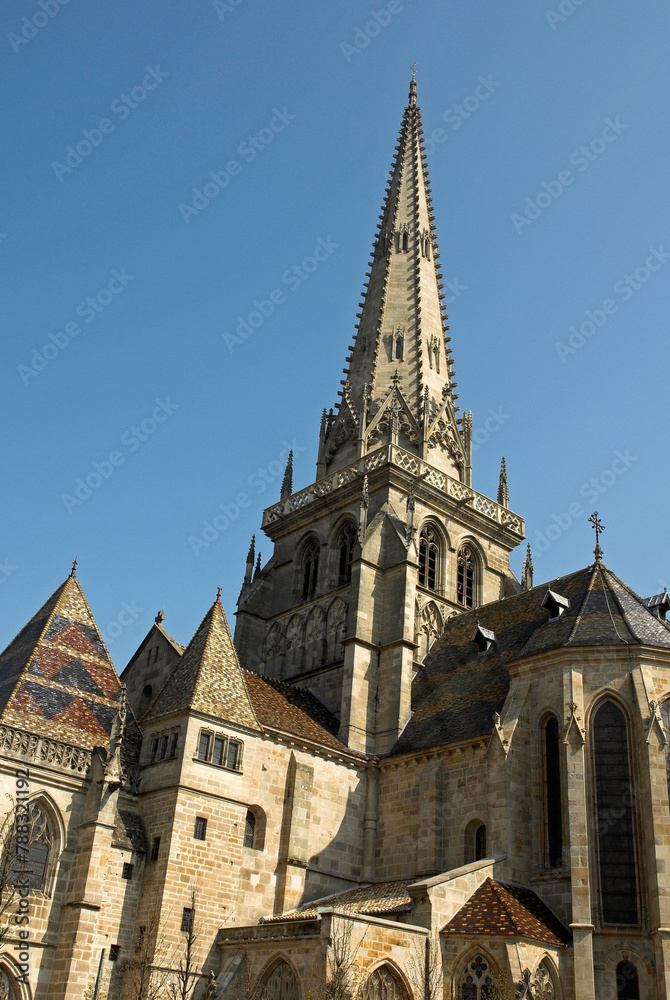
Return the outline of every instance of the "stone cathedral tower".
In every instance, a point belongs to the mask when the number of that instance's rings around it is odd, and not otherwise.
[[[235,641],[242,662],[263,675],[309,687],[340,720],[340,738],[353,749],[376,754],[390,750],[409,719],[411,680],[429,645],[449,615],[498,599],[521,589],[509,571],[509,552],[524,538],[524,520],[510,511],[504,464],[496,503],[472,489],[472,413],[459,413],[431,199],[416,82],[412,80],[364,288],[355,336],[349,349],[338,407],[322,413],[315,483],[294,493],[290,458],[279,501],[264,511],[262,527],[275,546],[271,559],[254,573],[253,541],[238,607]]]

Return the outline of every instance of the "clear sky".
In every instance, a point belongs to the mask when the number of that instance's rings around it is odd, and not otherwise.
[[[425,130],[461,407],[474,411],[474,488],[495,498],[500,457],[506,455],[512,508],[525,517],[538,583],[591,563],[594,539],[586,517],[600,511],[606,564],[645,597],[670,581],[665,505],[669,481],[665,425],[669,359],[670,205],[668,12],[665,1],[485,0],[466,4],[436,0],[278,4],[260,0],[115,1],[5,0],[0,15],[0,91],[4,108],[0,242],[2,301],[3,516],[0,543],[0,646],[4,646],[69,572],[72,560],[119,671],[163,607],[167,631],[186,644],[220,587],[231,622],[251,534],[258,531],[263,508],[278,499],[287,448],[295,448],[295,489],[313,482],[320,409],[334,405],[414,61]],[[231,523],[203,546],[193,544],[223,507]],[[321,240],[329,253],[310,274],[301,265]],[[256,327],[245,325],[259,302],[267,314]],[[518,576],[524,554],[511,555]],[[260,538],[264,561],[272,547]]]

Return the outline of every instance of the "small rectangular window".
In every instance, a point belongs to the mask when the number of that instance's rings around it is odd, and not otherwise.
[[[159,737],[154,737],[152,741],[151,760],[152,763],[156,761],[158,752],[159,742],[160,742]]]
[[[122,878],[128,880],[132,880],[134,867],[133,863],[124,862],[122,868]]]
[[[118,960],[120,952],[120,944],[114,944],[110,946],[109,953],[109,961],[114,962]]]
[[[183,908],[182,918],[181,923],[181,932],[190,932],[192,928],[193,920],[193,908]]]
[[[226,762],[226,766],[230,769],[239,770],[241,745],[235,741],[230,741],[228,747]]]
[[[159,856],[161,839],[160,837],[154,837],[152,844],[150,856],[150,860],[153,862],[157,860]]]
[[[207,819],[199,816],[195,820],[193,839],[204,840],[206,839]]]
[[[223,764],[224,760],[226,741],[223,737],[214,737],[213,744],[212,763],[220,766]]]
[[[164,760],[167,754],[168,742],[169,738],[167,734],[161,737],[158,755],[158,760]]]
[[[211,738],[209,733],[201,732],[199,736],[198,749],[198,759],[205,761],[209,759]]]
[[[170,741],[170,746],[168,756],[170,759],[176,757],[179,738],[179,732],[175,732],[171,734]]]

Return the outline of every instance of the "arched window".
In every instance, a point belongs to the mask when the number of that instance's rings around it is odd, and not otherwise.
[[[420,585],[432,590],[437,590],[438,580],[438,567],[439,551],[438,538],[433,528],[428,524],[421,529],[419,545],[418,580]]]
[[[383,965],[372,972],[367,981],[363,995],[364,1000],[409,1000],[408,992],[396,972],[389,965]]]
[[[544,725],[544,753],[545,821],[546,825],[545,840],[545,848],[548,867],[554,869],[562,868],[562,808],[559,729],[557,717],[551,716]]]
[[[404,334],[402,330],[397,330],[393,339],[393,360],[404,361]]]
[[[4,969],[0,969],[0,1000],[20,1000],[21,995],[13,977],[11,977]]]
[[[254,844],[256,825],[256,818],[254,814],[251,810],[248,810],[246,815],[244,839],[244,847],[249,848],[253,848]]]
[[[308,600],[313,598],[316,592],[319,557],[319,546],[317,540],[312,540],[307,546],[303,555],[303,573],[302,600]]]
[[[421,663],[429,651],[434,639],[442,632],[442,620],[438,609],[434,602],[429,601],[423,608],[417,622],[418,640],[418,658]]]
[[[33,801],[17,807],[11,843],[12,857],[9,866],[7,880],[10,885],[25,884],[25,878],[31,890],[46,891],[49,877],[49,868],[55,854],[55,836],[52,821],[39,801]],[[17,844],[18,828],[21,828],[21,841]]]
[[[270,1000],[299,1000],[299,992],[295,974],[291,966],[286,961],[282,960],[275,965],[266,978],[263,987],[263,995]]]
[[[491,968],[489,963],[480,955],[476,955],[468,964],[461,976],[457,996],[461,1000],[493,1000],[497,995],[495,972]]]
[[[602,918],[605,923],[621,925],[638,925],[637,879],[631,781],[626,718],[620,708],[611,701],[606,701],[595,711],[592,727],[595,779],[597,836]]]
[[[486,826],[482,824],[483,825],[478,826],[475,832],[475,862],[486,857]]]
[[[467,546],[463,546],[459,551],[457,558],[457,597],[458,603],[468,608],[473,608],[475,601],[475,567],[474,558],[471,549]]]
[[[338,537],[337,549],[338,551],[338,586],[342,586],[348,584],[351,579],[351,564],[356,536],[356,530],[353,524],[349,523],[342,528]]]
[[[628,961],[618,963],[616,970],[616,976],[617,1000],[640,1000],[638,972],[636,966]]]

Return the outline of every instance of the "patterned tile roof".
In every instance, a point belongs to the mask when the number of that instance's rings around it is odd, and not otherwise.
[[[277,681],[262,677],[246,669],[243,673],[250,699],[260,723],[263,727],[290,734],[335,750],[363,758],[363,755],[349,749],[337,737],[339,726],[337,720],[321,702],[308,691]]]
[[[316,918],[319,907],[333,907],[355,913],[373,916],[388,915],[409,912],[412,908],[412,901],[407,891],[408,881],[400,881],[361,886],[309,902],[279,915],[270,916],[263,919],[264,923],[281,921],[311,919]]]
[[[233,643],[223,607],[217,599],[205,616],[194,636],[174,668],[158,698],[146,716],[146,720],[189,709],[258,731],[260,725],[251,703]]]
[[[567,946],[571,940],[571,934],[535,893],[525,888],[500,882],[488,877],[443,929],[441,933],[468,936],[518,937],[556,946]]]
[[[56,591],[0,655],[0,722],[88,749],[108,744],[120,691],[120,683],[78,580],[71,575]],[[131,761],[137,758],[142,735],[129,709],[124,740],[124,759]]]
[[[517,659],[563,647],[643,644],[670,649],[670,627],[651,613],[640,598],[605,567],[597,564],[551,582],[550,589],[569,600],[569,606],[560,617],[551,619],[549,610],[543,604],[548,588],[546,584],[459,615],[447,621],[442,633],[427,656],[412,685],[412,716],[391,753],[397,754],[491,734],[493,713],[501,711],[510,684],[509,665]],[[479,653],[471,638],[477,624],[495,633],[496,640],[486,652]]]

